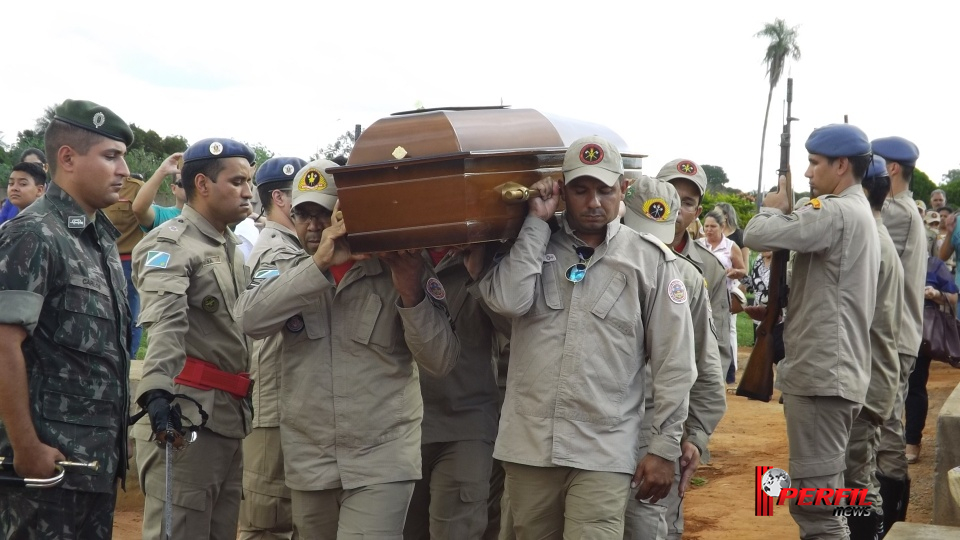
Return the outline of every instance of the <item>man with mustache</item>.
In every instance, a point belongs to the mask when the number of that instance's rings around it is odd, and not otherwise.
[[[127,458],[128,369],[127,330],[129,318],[124,277],[115,241],[119,233],[100,210],[118,201],[123,178],[130,174],[123,157],[134,136],[129,126],[109,109],[88,101],[68,100],[59,105],[44,137],[53,181],[45,195],[6,224],[0,235],[0,301],[4,307],[0,315],[0,456],[12,461],[18,475],[25,478],[52,478],[58,461],[100,462],[99,472],[70,470],[61,485],[45,490],[5,486],[0,492],[0,530],[5,538],[111,538],[118,479],[125,478]]]
[[[492,310],[512,319],[511,364],[494,457],[503,461],[506,476],[505,493],[516,539],[562,537],[622,540],[625,508],[630,491],[637,488],[637,497],[655,502],[665,497],[673,482],[691,385],[695,376],[693,332],[686,291],[676,264],[676,255],[657,239],[622,226],[617,217],[627,186],[620,151],[601,137],[584,137],[573,142],[564,155],[562,181],[547,178],[534,184],[527,217],[512,249],[477,283],[477,291]],[[640,458],[638,443],[641,437],[647,362],[650,366],[655,396],[647,456]],[[555,233],[549,225],[562,198],[566,206]],[[650,210],[659,218],[667,208],[659,206]]]
[[[424,413],[418,374],[421,370],[437,378],[448,374],[458,360],[461,348],[450,322],[445,290],[419,251],[383,254],[378,258],[352,255],[346,237],[347,228],[339,211],[333,162],[318,159],[299,170],[292,186],[292,220],[305,252],[272,272],[259,275],[241,296],[237,306],[244,330],[256,340],[279,333],[282,337],[280,426],[286,483],[291,489],[294,534],[302,538],[321,539],[402,538],[404,522],[416,481],[421,475],[421,421]]]
[[[246,145],[229,139],[204,139],[192,145],[183,155],[182,180],[187,202],[180,216],[149,232],[133,252],[134,280],[143,300],[140,321],[150,336],[137,402],[150,416],[134,426],[140,482],[145,495],[143,538],[162,538],[165,488],[165,451],[151,440],[170,423],[177,426],[181,412],[195,424],[200,422],[194,404],[174,397],[181,393],[199,402],[210,417],[195,443],[177,454],[174,462],[173,513],[173,538],[197,537],[235,540],[241,496],[242,462],[241,441],[250,431],[252,414],[248,398],[252,382],[249,376],[249,344],[240,327],[235,302],[251,277],[237,248],[239,242],[228,226],[245,218],[250,207],[254,154]]]

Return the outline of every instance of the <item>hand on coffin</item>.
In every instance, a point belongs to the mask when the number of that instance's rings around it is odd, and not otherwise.
[[[331,225],[323,230],[319,246],[313,256],[314,262],[321,270],[325,271],[332,266],[339,265],[351,260],[362,260],[370,258],[370,255],[352,253],[346,239],[347,230],[342,213],[339,209],[339,200],[335,205],[331,218]]]
[[[559,181],[549,178],[545,178],[530,186],[530,190],[533,192],[528,200],[529,208],[528,214],[546,221],[553,217],[558,207],[560,200],[560,188]]]

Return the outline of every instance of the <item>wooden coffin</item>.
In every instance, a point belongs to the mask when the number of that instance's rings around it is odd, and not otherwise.
[[[346,166],[336,168],[333,172],[352,250],[361,253],[454,245],[516,238],[527,212],[523,188],[547,177],[560,179],[564,152],[571,142],[585,135],[599,135],[614,143],[623,154],[625,167],[636,173],[640,168],[641,155],[626,152],[624,141],[609,129],[595,124],[545,115],[534,110],[488,107],[422,110],[396,114],[375,122],[358,138]]]

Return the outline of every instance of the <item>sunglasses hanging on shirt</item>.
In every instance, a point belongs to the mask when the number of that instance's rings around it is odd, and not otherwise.
[[[587,246],[575,247],[575,251],[580,260],[580,262],[570,266],[567,270],[565,276],[570,282],[577,283],[584,279],[590,260],[594,254],[594,248]]]

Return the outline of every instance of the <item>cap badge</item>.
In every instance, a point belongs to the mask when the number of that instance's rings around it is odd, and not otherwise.
[[[603,150],[599,145],[591,143],[584,146],[580,152],[580,159],[582,163],[589,165],[593,165],[601,162],[604,156]]]
[[[283,166],[282,170],[283,174],[289,176],[294,174],[295,170],[295,169],[293,165],[288,163]]]
[[[687,296],[686,288],[680,279],[673,279],[668,285],[668,294],[672,302],[679,304],[686,302]]]
[[[298,184],[298,191],[323,191],[328,186],[322,174],[316,169],[310,169],[305,174]]]
[[[223,150],[223,145],[219,142],[215,141],[210,144],[209,149],[210,154],[215,156],[221,154]]]
[[[94,127],[98,129],[105,123],[105,116],[102,112],[98,112],[93,116],[92,120]]]
[[[697,166],[693,162],[689,161],[681,161],[677,166],[677,170],[681,173],[688,175],[695,175],[697,172]]]
[[[669,206],[666,201],[660,198],[653,198],[644,202],[643,209],[645,215],[655,221],[661,222],[666,220],[669,216]]]

